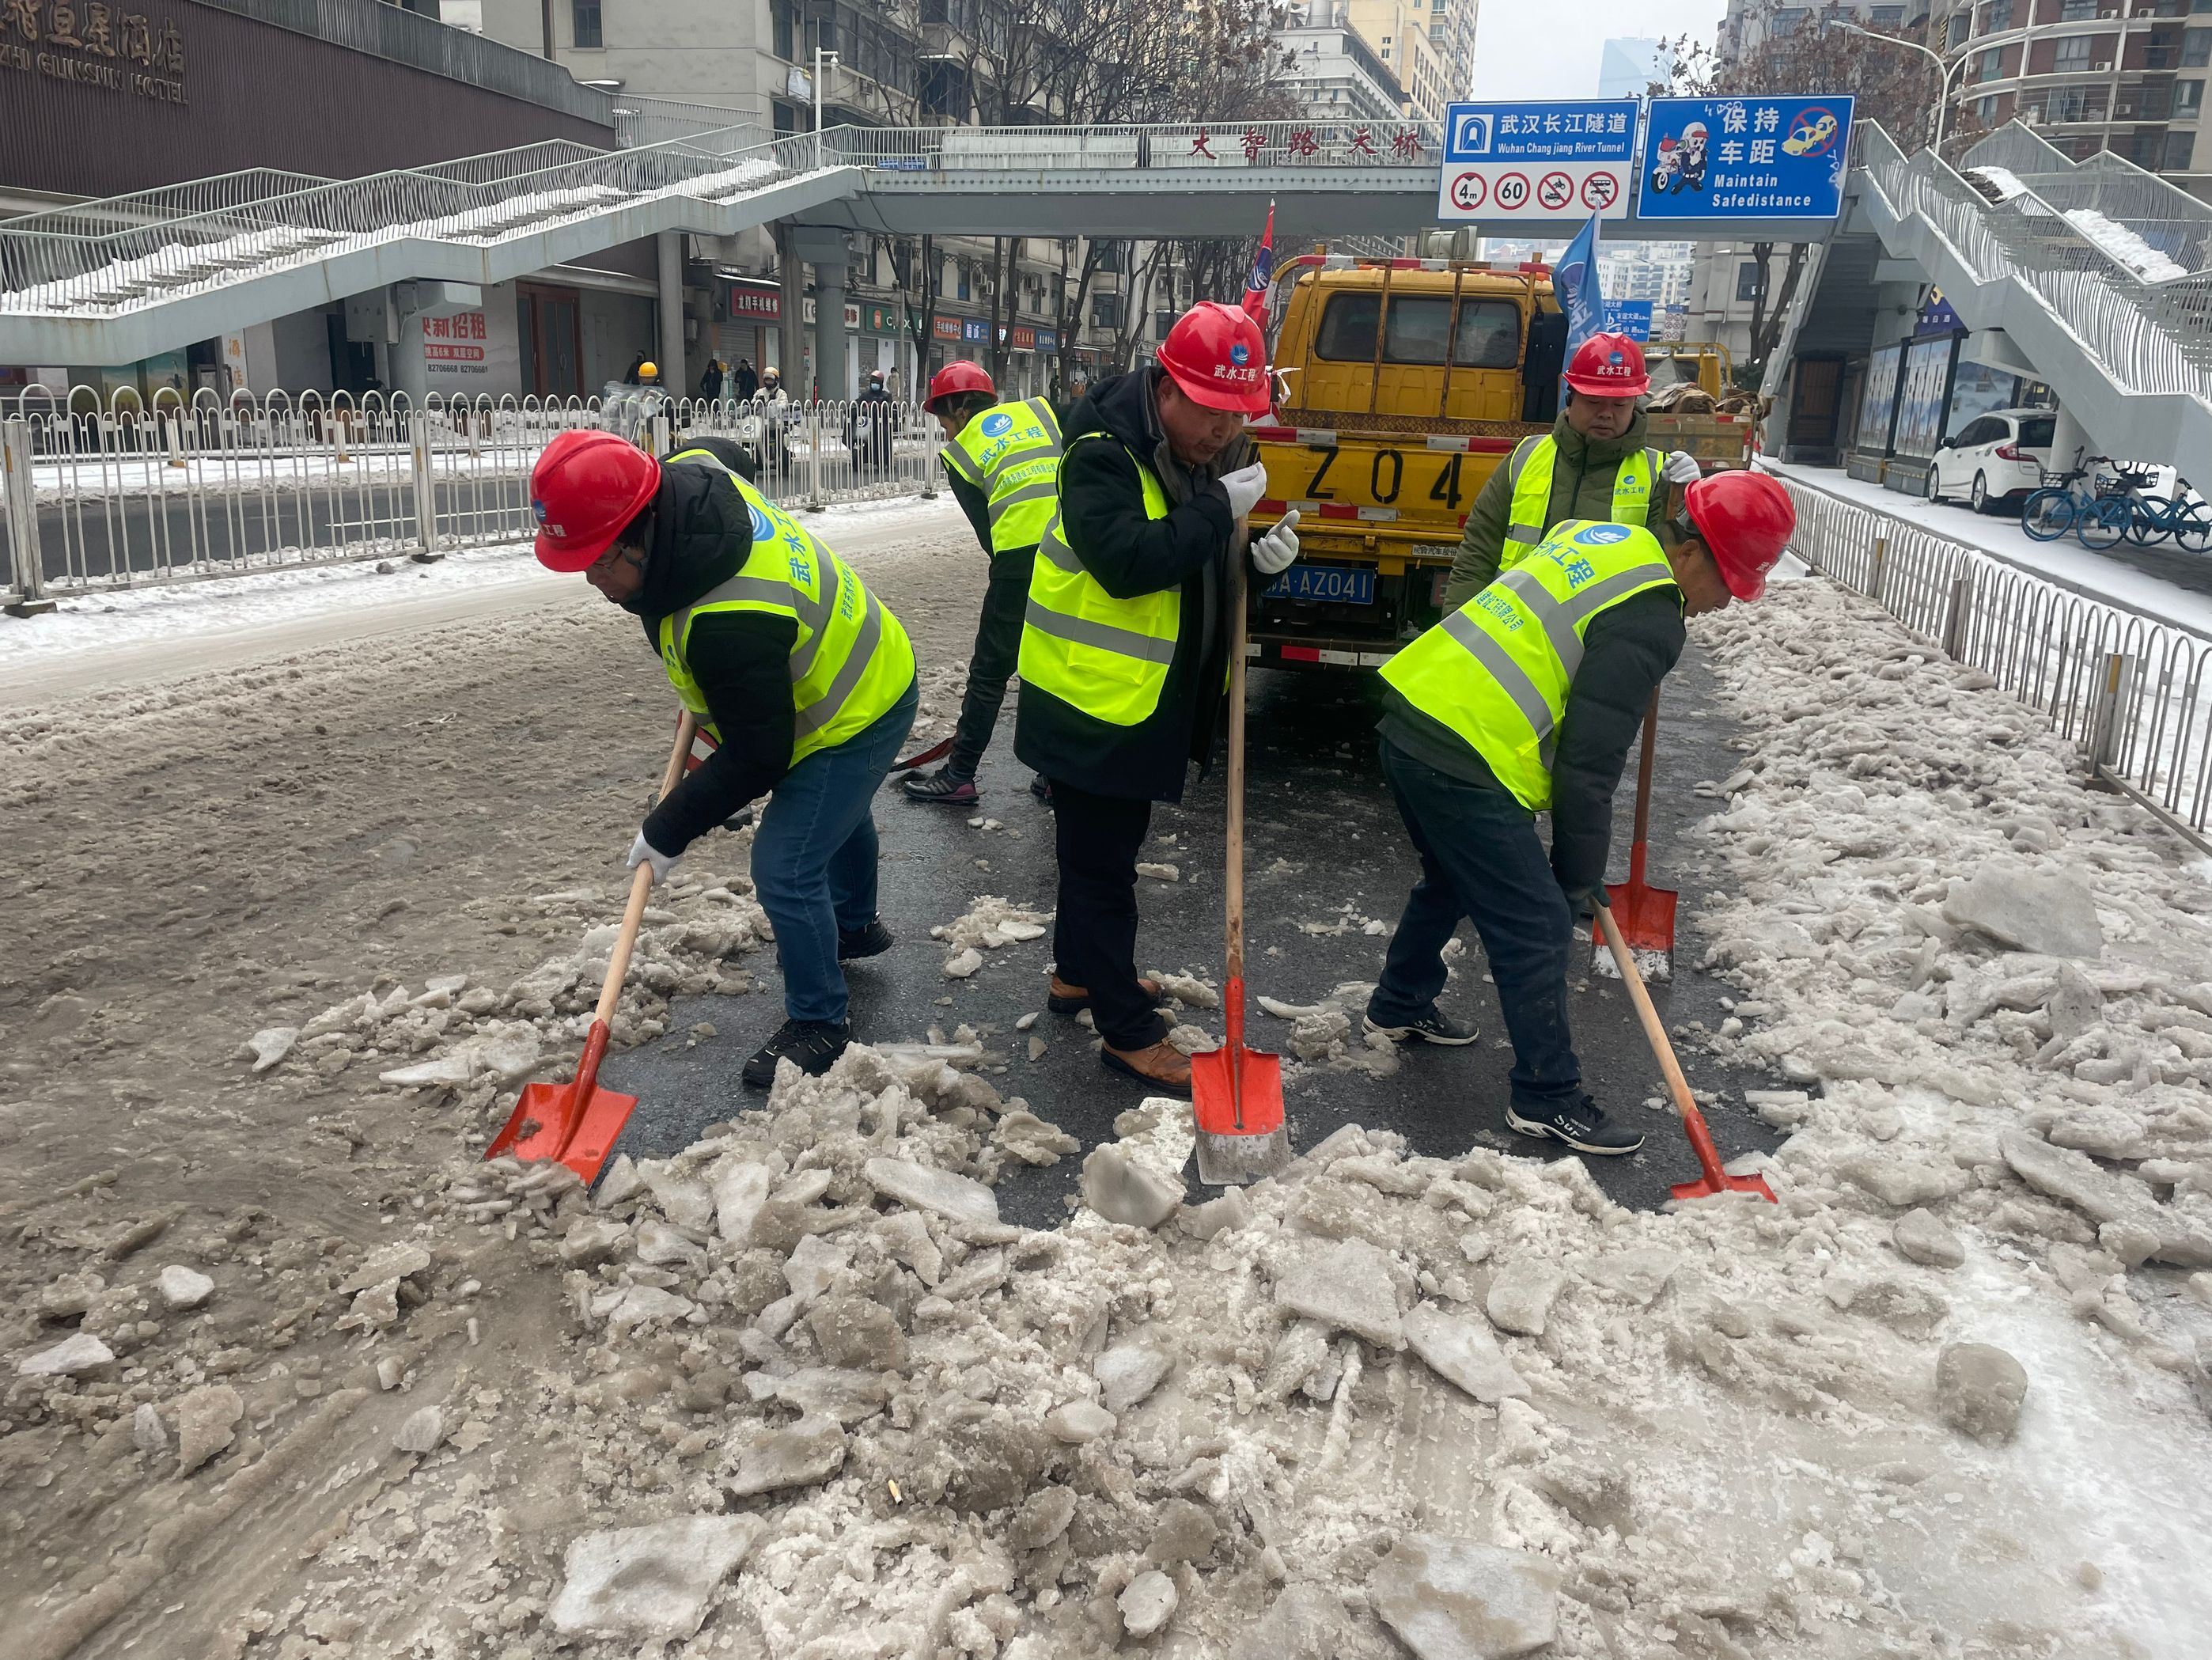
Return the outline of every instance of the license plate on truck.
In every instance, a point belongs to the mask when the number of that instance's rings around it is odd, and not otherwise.
[[[1376,572],[1371,569],[1297,564],[1289,567],[1263,592],[1262,598],[1368,605],[1374,603]]]

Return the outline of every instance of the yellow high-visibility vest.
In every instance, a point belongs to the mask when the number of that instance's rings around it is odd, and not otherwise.
[[[1048,401],[1040,397],[1024,402],[1002,402],[975,415],[939,455],[949,474],[979,489],[988,498],[993,553],[1037,545],[1054,508],[1061,442],[1060,425]]]
[[[1083,567],[1064,536],[1060,508],[1056,500],[1040,540],[1031,576],[1017,671],[1024,684],[1038,687],[1103,722],[1124,727],[1139,724],[1158,709],[1179,633],[1182,594],[1179,586],[1126,600],[1112,597]],[[1145,515],[1155,520],[1167,517],[1170,506],[1164,490],[1144,460],[1131,452],[1141,483]],[[1109,434],[1081,434],[1069,447],[1088,441],[1113,441]]]
[[[1559,447],[1553,436],[1547,435],[1521,441],[1506,463],[1512,492],[1505,542],[1500,551],[1500,570],[1510,569],[1526,557],[1528,550],[1544,540]],[[1662,461],[1659,451],[1647,447],[1624,457],[1615,473],[1609,517],[1612,522],[1644,528],[1647,524],[1651,494]]]
[[[736,474],[723,468],[751,514],[752,547],[743,568],[687,607],[660,620],[658,642],[664,668],[684,706],[699,717],[703,730],[720,742],[686,656],[690,629],[698,616],[716,611],[750,611],[792,617],[799,625],[790,659],[795,718],[792,766],[815,752],[847,741],[891,709],[915,678],[915,659],[903,627],[842,559]],[[706,450],[690,450],[668,457],[670,461],[723,465]]]
[[[1658,538],[1644,527],[1580,520],[1564,521],[1520,562],[1394,656],[1380,672],[1412,705],[1454,733],[1480,754],[1498,781],[1534,812],[1549,809],[1552,800],[1551,769],[1557,732],[1583,654],[1583,639],[1591,618],[1637,594],[1676,583]]]

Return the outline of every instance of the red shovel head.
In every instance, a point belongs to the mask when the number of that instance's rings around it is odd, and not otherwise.
[[[1716,1195],[1725,1191],[1755,1193],[1770,1202],[1779,1202],[1762,1176],[1735,1177],[1726,1173],[1701,1112],[1686,1096],[1687,1104],[1680,1110],[1684,1129],[1702,1171],[1699,1179],[1670,1185],[1670,1193],[1676,1200],[1691,1200]]]
[[[595,1025],[576,1079],[568,1084],[532,1083],[525,1088],[507,1122],[486,1151],[486,1159],[511,1156],[522,1162],[554,1158],[570,1167],[588,1188],[596,1180],[639,1099],[597,1085],[598,1061],[606,1043],[605,1026]]]
[[[1280,1056],[1232,1043],[1191,1055],[1197,1159],[1200,1181],[1208,1185],[1245,1185],[1279,1172],[1293,1157],[1285,1116]]]
[[[1668,953],[1673,951],[1679,895],[1676,891],[1657,888],[1633,880],[1623,885],[1607,885],[1615,924],[1631,951]]]

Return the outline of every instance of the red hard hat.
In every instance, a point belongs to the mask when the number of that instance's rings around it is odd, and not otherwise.
[[[1732,595],[1745,601],[1758,599],[1765,591],[1767,574],[1784,553],[1796,526],[1795,507],[1784,487],[1769,474],[1730,470],[1690,483],[1685,495],[1687,512]]]
[[[1188,398],[1206,408],[1256,415],[1267,413],[1271,405],[1265,343],[1258,323],[1242,309],[1218,302],[1200,301],[1176,320],[1158,351],[1158,362]]]
[[[977,392],[996,397],[996,387],[989,372],[979,364],[963,360],[956,360],[939,370],[930,380],[924,408],[925,412],[935,414],[941,401],[961,393]]]
[[[1591,396],[1613,398],[1640,396],[1650,391],[1650,380],[1641,348],[1634,339],[1623,333],[1601,332],[1589,337],[1576,351],[1566,370],[1566,383],[1572,391]]]
[[[661,468],[656,459],[610,431],[571,429],[557,434],[541,453],[531,476],[532,508],[539,527],[534,546],[539,562],[557,573],[584,571],[605,552],[618,534],[655,496],[660,480]]]

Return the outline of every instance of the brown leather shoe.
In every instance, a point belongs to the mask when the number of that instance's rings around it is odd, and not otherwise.
[[[1104,1065],[1163,1091],[1188,1096],[1192,1089],[1192,1069],[1189,1058],[1165,1040],[1140,1049],[1127,1051],[1103,1046],[1100,1055]]]
[[[1091,994],[1088,988],[1069,984],[1053,973],[1048,979],[1048,1008],[1053,1012],[1070,1015],[1079,1012],[1091,1005]],[[1146,996],[1157,1003],[1163,994],[1160,983],[1148,977],[1139,977],[1138,983]]]

